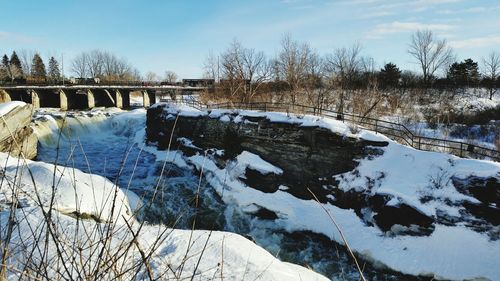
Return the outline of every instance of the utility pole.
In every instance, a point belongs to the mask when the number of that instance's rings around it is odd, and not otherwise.
[[[62,52],[61,55],[61,63],[62,79],[62,84],[64,87],[65,82],[64,69],[64,57]]]

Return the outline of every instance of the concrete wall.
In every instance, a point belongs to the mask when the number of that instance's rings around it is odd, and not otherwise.
[[[77,88],[67,87],[63,88],[37,87],[30,88],[26,87],[23,88],[8,88],[0,89],[0,102],[17,101],[23,101],[30,104],[35,108],[42,107],[59,108],[62,110],[78,110],[87,109],[95,107],[106,107],[129,108],[131,104],[131,98],[130,96],[134,89],[120,88]],[[142,98],[144,107],[148,107],[156,102],[156,90],[152,89],[136,91]]]

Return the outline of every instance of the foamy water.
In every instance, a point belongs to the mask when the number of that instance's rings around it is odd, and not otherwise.
[[[264,220],[244,212],[240,206],[224,203],[211,186],[199,178],[199,172],[189,167],[180,167],[171,163],[164,165],[160,158],[163,154],[151,146],[144,150],[145,109],[139,109],[125,113],[118,110],[100,110],[89,112],[65,113],[54,111],[43,111],[36,116],[35,131],[39,138],[39,151],[37,160],[80,169],[84,171],[104,176],[115,182],[123,189],[128,189],[136,193],[147,206],[150,201],[151,206],[142,210],[137,217],[152,223],[160,223],[179,228],[190,229],[196,219],[195,227],[199,229],[211,229],[235,232],[248,237],[282,260],[308,266],[334,280],[358,280],[358,275],[343,249],[323,236],[310,233],[288,233],[275,224],[272,220]],[[400,277],[380,272],[368,266],[365,271],[371,280],[396,280]],[[196,194],[199,189],[201,194],[196,206]],[[163,169],[163,177],[159,176]],[[179,154],[173,157],[183,157]]]

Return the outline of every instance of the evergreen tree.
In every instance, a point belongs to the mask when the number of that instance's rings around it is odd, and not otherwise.
[[[46,71],[45,66],[42,59],[39,55],[40,54],[35,54],[32,61],[32,71],[31,75],[36,78],[46,78]]]
[[[22,67],[21,61],[20,60],[18,56],[14,50],[13,52],[10,59],[10,66],[13,67],[14,67],[20,72],[20,76],[23,76]]]
[[[6,80],[10,77],[9,72],[9,59],[7,55],[4,55],[2,58],[2,60],[0,68],[0,80],[4,81]]]
[[[48,76],[54,81],[55,81],[59,80],[61,76],[58,63],[56,59],[53,57],[52,56],[49,60],[48,72]]]
[[[395,64],[391,63],[387,63],[380,71],[379,76],[379,80],[382,88],[394,88],[398,86],[400,78],[401,78],[401,72],[400,70]]]
[[[5,53],[4,56],[2,58],[2,66],[6,68],[8,68],[10,63],[8,56]]]
[[[478,64],[471,59],[467,59],[462,62],[456,62],[451,65],[448,71],[448,78],[452,84],[458,87],[468,87],[476,85],[479,81],[480,77],[478,69]]]
[[[9,61],[8,68],[8,74],[10,77],[12,81],[13,81],[19,78],[22,78],[24,75],[21,64],[20,60],[15,51],[14,50]]]

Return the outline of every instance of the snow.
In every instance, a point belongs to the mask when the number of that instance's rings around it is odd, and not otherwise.
[[[265,161],[259,156],[255,154],[245,151],[244,151],[239,155],[237,157],[237,161],[239,168],[243,170],[243,171],[247,168],[249,168],[257,171],[264,175],[271,173],[279,175],[283,174],[283,170]]]
[[[27,206],[42,206],[46,209],[50,207],[53,185],[55,190],[53,209],[65,214],[77,213],[90,215],[101,221],[108,221],[119,222],[125,219],[130,219],[132,215],[127,198],[112,182],[101,176],[84,173],[77,169],[68,168],[59,166],[57,168],[53,165],[41,162],[26,160],[23,165],[19,165],[18,160],[9,156],[5,153],[0,153],[0,163],[4,164],[4,175],[7,180],[0,183],[0,202],[10,202],[14,189],[24,197],[23,204]],[[113,207],[112,201],[116,202]]]
[[[0,162],[5,164],[4,176],[7,180],[2,181],[0,202],[8,202],[11,197],[10,191],[15,185],[22,196],[22,211],[16,211],[17,223],[10,245],[12,260],[18,262],[10,265],[22,269],[26,254],[33,247],[37,247],[33,241],[45,241],[45,231],[38,231],[45,226],[44,216],[34,193],[39,195],[44,209],[48,208],[52,189],[54,168],[56,182],[53,220],[56,233],[63,241],[74,242],[79,245],[79,251],[63,242],[64,261],[50,258],[54,264],[48,267],[50,276],[56,276],[54,270],[58,263],[73,260],[72,267],[77,268],[85,265],[78,264],[78,260],[89,261],[88,268],[94,266],[96,252],[91,244],[103,239],[101,232],[88,231],[97,227],[109,228],[113,231],[110,244],[106,249],[110,255],[121,257],[117,262],[131,267],[136,263],[141,261],[137,248],[133,246],[126,258],[119,254],[124,248],[125,243],[134,240],[130,231],[123,227],[113,227],[127,221],[138,234],[137,240],[142,249],[150,249],[158,237],[164,236],[151,257],[151,266],[154,276],[162,276],[170,274],[168,270],[174,268],[177,278],[188,278],[195,273],[198,279],[209,279],[216,275],[221,276],[228,280],[239,280],[243,277],[253,280],[259,279],[268,280],[327,280],[326,278],[308,269],[280,261],[262,248],[240,235],[224,232],[196,231],[169,229],[164,226],[145,225],[140,233],[132,213],[140,204],[138,197],[127,190],[128,199],[122,190],[101,176],[84,173],[77,169],[60,167],[41,162],[28,161],[19,167],[23,171],[15,178],[19,165],[19,160],[0,152]],[[90,214],[101,221],[85,220],[76,220],[71,214],[75,212]],[[0,229],[6,229],[9,212],[7,208],[0,211]],[[57,257],[56,249],[52,243],[49,247],[49,257]],[[114,195],[118,200],[113,214],[111,201]],[[16,269],[9,272],[9,279],[18,277]],[[36,181],[36,185],[32,183],[30,173]],[[111,278],[112,272],[104,277]],[[132,203],[132,209],[128,203],[129,199]],[[140,274],[136,279],[142,279]]]
[[[459,212],[458,208],[446,205],[442,201],[458,202],[463,201],[478,202],[473,198],[459,193],[445,180],[451,176],[464,177],[471,175],[483,177],[500,175],[500,164],[495,162],[461,159],[447,154],[419,151],[393,142],[384,136],[363,130],[353,130],[346,124],[333,119],[251,111],[213,110],[209,113],[187,107],[187,116],[206,116],[235,121],[246,116],[260,116],[271,120],[307,126],[323,127],[344,135],[374,140],[383,140],[389,143],[383,154],[372,159],[361,160],[358,168],[359,176],[349,173],[335,176],[340,180],[339,187],[345,190],[354,189],[364,190],[366,185],[363,179],[367,177],[376,178],[383,176],[369,192],[376,194],[388,194],[393,198],[389,203],[395,205],[405,203],[428,215],[434,215],[438,209],[455,216]],[[374,226],[368,226],[351,210],[341,209],[329,204],[323,204],[341,226],[352,248],[360,255],[376,264],[412,275],[434,275],[438,278],[455,279],[487,278],[493,280],[500,280],[500,241],[491,241],[487,235],[476,232],[463,226],[448,226],[437,224],[431,236],[389,236]],[[131,136],[140,149],[155,155],[157,161],[167,161],[182,167],[203,167],[206,179],[215,189],[225,203],[240,206],[245,212],[254,212],[260,206],[276,213],[279,218],[271,223],[290,232],[305,230],[323,234],[339,243],[343,243],[325,212],[315,201],[298,199],[286,192],[287,187],[281,186],[275,193],[265,193],[247,186],[238,179],[244,177],[245,168],[251,168],[268,173],[280,173],[281,169],[248,152],[244,152],[224,168],[219,168],[209,156],[197,155],[187,157],[176,151],[158,151],[155,147],[144,144],[145,130],[141,129]],[[278,280],[282,279],[299,280],[298,271],[302,280],[313,280],[322,278],[307,269],[281,262],[241,236],[224,232],[213,232],[199,268],[203,277],[210,278],[216,273],[217,265],[214,261],[222,260],[222,241],[224,241],[224,278],[241,280],[243,274],[250,279]],[[184,255],[189,243],[189,231],[174,230],[153,256],[154,269],[159,271],[168,264],[176,268],[180,267],[178,260]],[[116,129],[132,122],[136,126],[143,126],[146,111],[140,110],[129,113],[116,115],[111,120],[116,123]],[[146,249],[149,241],[153,241],[164,228],[157,226],[146,226],[139,239]],[[200,253],[210,231],[194,231],[193,235],[196,246],[192,247],[194,253]],[[195,254],[185,266],[184,277],[190,277],[200,254]],[[166,114],[183,114],[184,107],[171,107]],[[417,199],[428,194],[437,199],[424,203]],[[128,195],[128,199],[133,211],[140,202]],[[433,179],[440,184],[438,188],[433,188],[431,183]],[[71,219],[63,215],[62,219],[71,224]],[[182,139],[183,143],[189,144],[189,139]],[[126,239],[121,236],[117,235],[117,239]],[[96,132],[89,128],[89,132]]]
[[[464,93],[460,93],[456,95],[453,102],[453,106],[455,110],[464,114],[471,114],[496,108],[500,108],[500,96],[497,92],[491,100],[484,97],[488,96],[487,89],[480,89],[468,88]]]
[[[8,113],[17,107],[21,107],[26,105],[26,103],[21,101],[10,101],[12,102],[0,103],[0,116],[6,115]]]
[[[176,105],[168,103],[159,103],[153,106],[161,106],[165,108],[164,110],[169,114],[178,115],[188,117],[196,117],[207,116],[211,118],[218,119],[224,122],[228,122],[231,120],[236,123],[244,121],[250,123],[244,117],[256,117],[265,118],[271,122],[293,124],[304,127],[319,127],[324,128],[336,133],[349,137],[358,138],[371,141],[389,141],[390,139],[385,136],[368,130],[364,130],[363,127],[355,128],[348,124],[341,121],[326,117],[320,117],[312,115],[304,115],[292,114],[284,112],[267,112],[252,110],[242,110],[216,109],[208,111],[203,111],[184,105]]]
[[[209,115],[204,111],[202,111],[186,105],[180,104],[174,104],[166,102],[159,102],[161,103],[157,103],[152,106],[154,108],[159,107],[163,107],[165,112],[168,114],[177,115],[185,117],[197,117]]]
[[[451,279],[488,278],[492,280],[500,280],[500,269],[497,265],[500,261],[500,241],[490,241],[488,236],[464,227],[453,227],[438,224],[431,236],[405,236],[389,237],[376,227],[367,225],[351,210],[341,209],[330,204],[323,204],[342,228],[352,249],[367,259],[401,272],[414,275],[434,275],[438,278]],[[339,243],[343,243],[328,216],[315,201],[299,199],[281,190],[269,194],[246,186],[237,178],[243,175],[240,169],[219,169],[212,161],[201,155],[187,157],[187,160],[205,171],[206,178],[228,204],[236,204],[251,211],[251,206],[258,205],[277,213],[279,218],[273,222],[290,232],[306,230],[326,235]],[[381,160],[363,161],[360,169],[362,176],[370,171],[375,172],[379,167],[389,173],[387,181],[377,192],[392,194],[427,213],[434,213],[432,206],[420,205],[414,196],[425,186],[426,173],[434,169],[429,164],[433,162],[445,165],[450,157],[445,154],[422,152],[394,144],[386,149],[386,153]],[[451,159],[455,162],[452,172],[468,174],[472,172],[479,176],[493,175],[500,172],[500,165],[491,162],[460,159]],[[445,196],[454,200],[476,200],[460,194],[445,186],[438,196]],[[410,170],[417,174],[408,173]]]
[[[453,185],[450,178],[454,176],[460,178],[474,175],[480,177],[494,176],[500,172],[500,163],[486,161],[463,159],[443,153],[419,151],[390,141],[388,148],[384,148],[384,154],[371,160],[362,160],[354,173],[350,172],[334,177],[340,182],[338,187],[346,191],[353,189],[360,191],[366,189],[366,178],[376,179],[382,177],[370,191],[372,195],[377,194],[390,195],[429,216],[435,216],[437,211],[443,203],[440,201],[448,201],[454,203],[465,201],[479,203],[477,199],[458,192]],[[423,204],[419,199],[425,195],[438,199]],[[449,209],[441,209],[448,213]],[[457,210],[452,212],[456,214]]]

